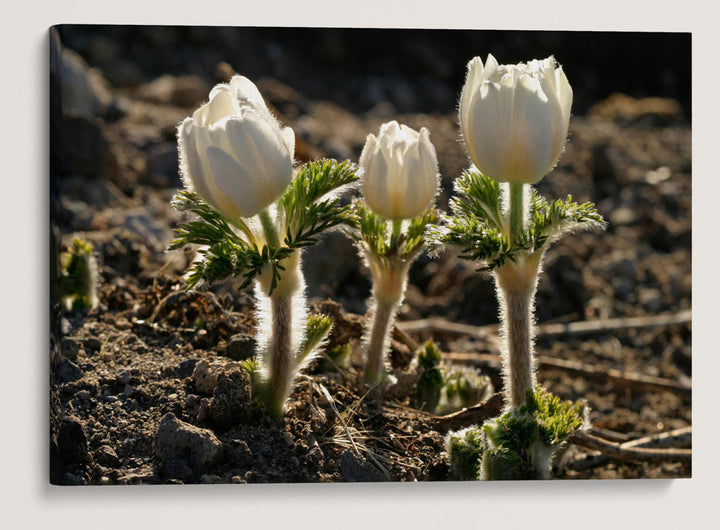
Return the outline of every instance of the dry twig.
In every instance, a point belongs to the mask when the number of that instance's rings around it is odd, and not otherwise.
[[[586,377],[593,380],[604,381],[610,380],[621,387],[649,390],[669,391],[687,398],[691,398],[691,387],[669,379],[613,369],[608,369],[574,361],[541,356],[537,360],[538,368],[549,369],[557,369]],[[497,369],[501,366],[502,360],[500,356],[491,354],[469,353],[444,353],[443,358],[454,363],[478,366],[489,366]]]
[[[629,441],[626,435],[603,429],[594,428],[589,431],[596,438],[602,440],[606,443],[616,443],[619,450],[624,450],[642,448],[662,448],[687,449],[691,447],[692,441],[692,427],[687,427],[646,436]],[[612,457],[601,451],[581,455],[567,462],[563,465],[570,470],[579,471],[605,465],[611,461]],[[581,439],[579,444],[573,439],[572,442],[580,446],[584,445]],[[631,455],[639,458],[642,455]]]
[[[643,461],[662,462],[673,461],[690,462],[692,454],[691,449],[683,448],[665,448],[655,447],[649,448],[639,445],[649,443],[647,438],[621,443],[613,442],[598,436],[591,431],[580,431],[574,434],[569,441],[576,445],[600,451],[607,457],[613,460],[626,461]]]
[[[461,429],[473,425],[480,425],[488,419],[498,416],[501,412],[504,404],[504,400],[501,393],[495,393],[485,401],[477,405],[463,409],[453,413],[442,416],[437,416],[431,415],[430,422],[433,428],[443,433],[452,430]]]
[[[685,310],[677,313],[662,314],[658,315],[565,323],[544,324],[536,326],[535,333],[536,337],[567,336],[604,333],[615,331],[692,323],[692,310]],[[451,335],[463,335],[484,337],[496,334],[499,329],[498,325],[476,326],[451,322],[438,318],[430,318],[411,321],[398,322],[397,326],[407,333],[415,333],[426,332]]]

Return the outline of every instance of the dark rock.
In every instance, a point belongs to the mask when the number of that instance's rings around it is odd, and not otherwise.
[[[55,372],[59,382],[70,383],[81,379],[84,375],[83,370],[69,359],[65,358],[60,362],[59,366]]]
[[[197,359],[188,359],[183,361],[176,367],[175,372],[177,377],[183,379],[181,378],[191,377],[194,371],[196,365],[198,361]]]
[[[117,454],[113,448],[108,445],[101,445],[93,454],[95,462],[103,466],[108,467],[114,467],[118,466],[120,461]]]
[[[233,446],[229,453],[229,458],[232,463],[237,466],[243,468],[251,466],[254,460],[252,452],[247,444],[244,440],[233,440],[232,442]]]
[[[189,467],[196,472],[201,472],[216,462],[222,455],[223,445],[211,430],[200,428],[180,420],[172,413],[167,413],[161,420],[154,441],[154,451],[161,464],[173,461],[186,460]]]
[[[384,477],[379,472],[369,461],[353,454],[351,450],[347,450],[341,454],[340,469],[343,482],[375,482],[382,481]]]
[[[132,375],[130,371],[130,370],[125,369],[120,371],[119,371],[116,376],[117,381],[122,385],[126,385],[130,382]]]
[[[77,419],[73,417],[62,418],[60,422],[56,440],[58,455],[66,467],[71,467],[89,462],[88,444],[86,435],[84,431],[83,424]]]
[[[255,338],[246,334],[237,334],[232,337],[229,340],[225,351],[227,356],[236,361],[243,361],[248,359],[255,354],[257,344]]]
[[[619,299],[624,301],[628,301],[634,291],[634,283],[626,278],[615,278],[612,280],[612,284],[615,297]]]
[[[241,369],[219,374],[214,394],[209,406],[208,415],[212,422],[220,428],[229,428],[246,420],[248,415],[248,407],[251,403],[252,393],[250,378],[245,370]]]
[[[99,338],[95,337],[88,337],[83,340],[84,347],[89,350],[95,353],[99,351],[102,347],[102,342]]]
[[[63,475],[63,485],[72,485],[81,486],[86,484],[86,480],[80,475],[74,474],[68,472]]]
[[[63,337],[60,342],[60,347],[62,355],[71,361],[75,362],[77,358],[80,348],[80,346],[78,342],[68,337]]]
[[[125,215],[123,223],[123,228],[129,232],[137,234],[143,240],[145,244],[159,251],[165,248],[166,244],[170,239],[170,234],[168,230],[155,219],[142,210],[133,210]]]
[[[621,277],[633,281],[637,280],[637,267],[636,262],[632,259],[628,257],[625,257],[618,260],[615,265],[614,268],[616,274]]]
[[[185,459],[173,459],[162,463],[160,467],[160,473],[168,478],[177,479],[183,482],[192,482],[194,475],[193,470]]]

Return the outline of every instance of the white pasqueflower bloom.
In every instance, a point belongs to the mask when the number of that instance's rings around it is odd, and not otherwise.
[[[195,191],[208,203],[226,215],[232,217],[252,217],[275,201],[283,192],[291,181],[295,142],[294,134],[291,128],[281,126],[269,110],[256,86],[244,76],[234,76],[229,83],[216,85],[210,93],[210,100],[182,122],[178,129],[178,142],[181,172],[186,186]]]
[[[482,173],[500,182],[535,183],[544,177],[557,163],[566,142],[573,93],[564,72],[553,57],[512,65],[501,65],[489,54],[485,66],[477,56],[468,63],[466,80],[462,92],[459,107],[459,119],[463,135],[471,160]]]
[[[382,125],[377,139],[373,134],[368,135],[359,162],[364,171],[363,188],[364,197],[372,210],[379,215],[388,219],[408,219],[421,214],[430,204],[436,194],[438,186],[438,165],[435,148],[430,141],[428,128],[422,127],[418,133],[405,125],[399,125],[397,121],[391,121]]]

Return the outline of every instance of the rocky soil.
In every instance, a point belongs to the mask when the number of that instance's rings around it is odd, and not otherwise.
[[[179,187],[175,126],[206,99],[211,85],[233,73],[231,64],[219,62],[199,36],[190,65],[212,60],[213,76],[169,74],[155,54],[150,65],[132,61],[104,32],[65,27],[59,32],[64,44],[51,56],[53,76],[51,210],[56,248],[66,251],[75,235],[91,241],[99,265],[98,306],[90,311],[54,310],[51,359],[51,482],[58,484],[143,484],[450,480],[443,435],[458,424],[421,411],[410,387],[379,403],[360,385],[358,365],[339,367],[322,356],[295,384],[284,419],[270,420],[247,411],[251,390],[240,363],[252,355],[255,329],[253,296],[230,281],[192,294],[184,292],[182,277],[193,257],[190,253],[164,251],[182,217],[169,204]],[[548,251],[537,297],[538,349],[540,383],[563,399],[587,399],[592,425],[622,441],[690,426],[691,325],[685,316],[691,307],[691,129],[684,100],[613,95],[592,102],[582,82],[575,89],[586,108],[571,119],[570,140],[557,168],[537,186],[544,196],[593,200],[610,225],[606,232],[569,235]],[[357,160],[366,136],[390,119],[431,130],[443,179],[439,207],[446,210],[453,181],[467,164],[453,107],[460,86],[450,74],[417,78],[401,73],[370,78],[374,93],[367,102],[332,96],[343,86],[329,75],[329,96],[305,77],[294,86],[272,76],[254,78],[265,98],[297,133],[299,162],[318,157]],[[436,260],[424,256],[413,266],[406,299],[401,311],[391,361],[398,372],[413,370],[413,347],[432,338],[446,355],[444,362],[466,365],[489,376],[499,391],[497,309],[492,281],[449,251]],[[333,342],[357,344],[362,330],[370,284],[351,243],[340,234],[330,234],[303,256],[312,309],[334,316]],[[597,459],[592,449],[570,444],[555,467],[554,476],[562,479],[690,477],[689,463]],[[603,322],[621,318],[619,325],[582,333],[544,333],[550,323]],[[672,384],[644,385],[628,382],[634,373]],[[429,41],[421,44],[436,70],[443,64]],[[167,42],[143,43],[169,54]],[[671,314],[675,324],[651,325]],[[345,80],[353,95],[359,79]],[[629,325],[638,317],[646,317],[643,326]],[[552,360],[573,362],[573,371]],[[407,92],[418,104],[407,105]]]

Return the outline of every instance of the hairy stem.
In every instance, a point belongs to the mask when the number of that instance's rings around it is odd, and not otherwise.
[[[525,404],[527,391],[535,389],[534,346],[534,303],[538,274],[542,257],[541,253],[526,255],[517,262],[511,262],[495,270],[495,275],[498,299],[500,303],[502,330],[504,340],[503,363],[506,403],[509,408],[516,408]]]
[[[269,369],[268,379],[269,393],[269,408],[272,415],[277,417],[282,416],[284,404],[290,389],[290,385],[293,374],[292,325],[292,297],[271,295],[270,297],[272,318],[272,323],[269,347],[267,352]]]
[[[525,292],[505,292],[502,296],[504,318],[503,323],[503,331],[505,338],[506,355],[505,374],[507,402],[515,409],[525,403],[527,391],[534,389],[535,381],[533,361],[531,304],[532,294]]]
[[[391,303],[376,301],[373,312],[372,323],[368,339],[366,366],[365,369],[365,382],[372,383],[379,381],[382,375],[385,354],[389,348],[390,342],[390,333],[396,312],[398,307],[398,303]]]

